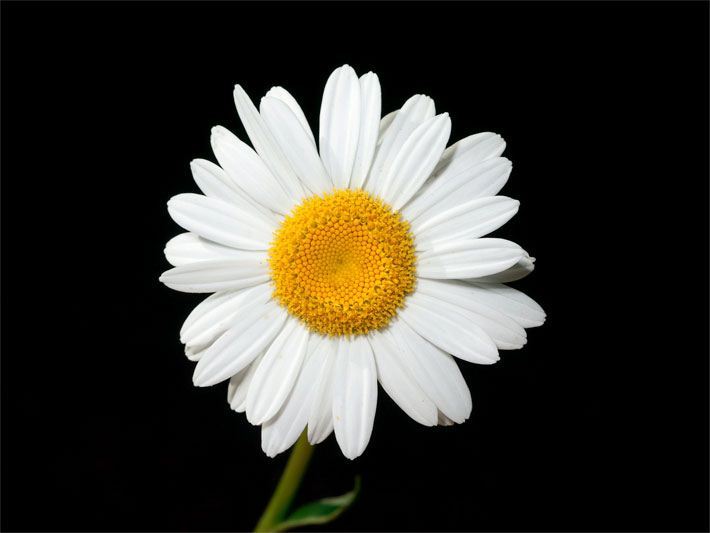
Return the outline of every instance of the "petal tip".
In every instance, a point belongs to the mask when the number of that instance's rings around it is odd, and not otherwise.
[[[209,386],[213,384],[209,379],[209,375],[204,372],[204,365],[199,364],[205,360],[201,359],[196,366],[192,377],[193,385],[196,387],[205,387]]]
[[[211,136],[214,137],[220,137],[224,136],[227,130],[223,126],[219,125],[216,125],[211,128]]]

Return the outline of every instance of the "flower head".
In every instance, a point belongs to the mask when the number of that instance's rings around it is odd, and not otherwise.
[[[234,88],[235,103],[253,149],[221,126],[212,130],[212,146],[219,165],[198,158],[190,165],[201,194],[180,194],[168,201],[170,216],[187,231],[169,241],[164,253],[174,267],[159,278],[169,287],[186,292],[212,293],[187,318],[180,333],[188,358],[196,362],[194,384],[207,387],[229,379],[228,398],[231,407],[262,428],[262,448],[271,457],[289,448],[306,427],[310,443],[322,442],[333,430],[345,457],[354,458],[363,453],[372,433],[379,384],[408,415],[423,425],[462,423],[470,414],[472,397],[453,357],[480,364],[496,363],[499,349],[520,349],[526,342],[525,328],[541,325],[546,315],[532,299],[505,284],[531,273],[534,259],[512,241],[482,237],[503,225],[517,212],[519,202],[497,194],[508,179],[512,164],[501,156],[506,143],[495,133],[478,133],[447,147],[451,123],[447,113],[436,115],[432,98],[415,94],[400,109],[381,118],[380,80],[371,72],[359,78],[347,64],[333,71],[326,85],[321,108],[318,147],[306,117],[293,97],[279,86],[268,91],[257,110],[239,84]]]

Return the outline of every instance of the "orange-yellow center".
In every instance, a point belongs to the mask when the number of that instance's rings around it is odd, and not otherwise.
[[[286,217],[277,231],[269,252],[269,262],[276,300],[292,314],[300,319],[313,331],[327,335],[359,335],[378,329],[388,324],[413,288],[415,281],[415,253],[408,223],[385,203],[362,190],[341,189],[325,195],[308,197]]]

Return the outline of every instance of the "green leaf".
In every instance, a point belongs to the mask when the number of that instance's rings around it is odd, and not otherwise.
[[[347,493],[336,497],[325,498],[303,505],[292,513],[286,519],[275,526],[273,530],[274,532],[286,531],[293,528],[307,525],[324,524],[333,520],[345,511],[355,500],[360,490],[360,476],[355,477],[355,484],[353,489]]]

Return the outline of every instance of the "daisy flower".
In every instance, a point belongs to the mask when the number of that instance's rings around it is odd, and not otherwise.
[[[202,194],[179,194],[168,201],[169,216],[186,231],[168,242],[164,253],[173,267],[159,278],[166,286],[182,292],[212,293],[191,312],[179,333],[189,359],[196,362],[193,384],[206,387],[228,380],[228,404],[262,430],[262,450],[271,457],[291,447],[306,427],[309,443],[320,443],[333,432],[344,455],[352,459],[363,453],[372,434],[379,386],[415,421],[428,426],[462,423],[471,415],[471,395],[455,359],[481,364],[496,363],[500,350],[520,349],[526,342],[526,328],[542,325],[546,314],[530,297],[504,284],[531,273],[534,259],[513,241],[483,237],[506,223],[517,211],[520,202],[498,194],[511,172],[511,162],[501,156],[506,144],[498,134],[478,132],[447,147],[452,123],[447,113],[436,114],[433,99],[415,94],[397,110],[381,118],[381,91],[377,75],[371,72],[359,77],[347,64],[332,72],[324,88],[317,139],[297,101],[280,86],[269,90],[257,109],[240,85],[234,86],[235,105],[252,147],[220,125],[212,130],[211,143],[218,165],[203,159],[192,160],[191,171]]]

